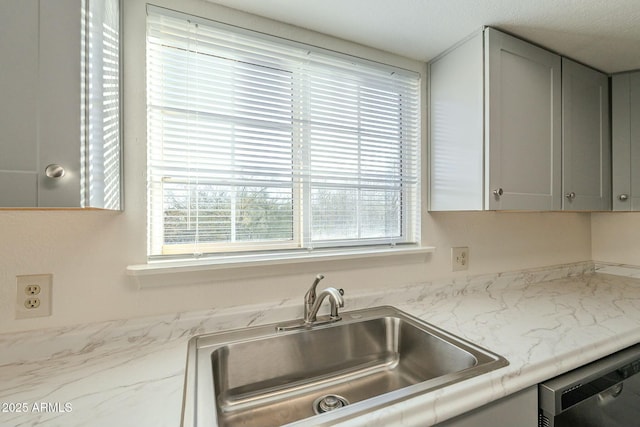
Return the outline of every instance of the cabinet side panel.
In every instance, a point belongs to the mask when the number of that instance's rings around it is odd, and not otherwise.
[[[430,65],[430,210],[436,211],[451,210],[481,210],[483,199],[483,47],[482,34],[478,33]]]
[[[88,87],[83,88],[88,102],[88,111],[86,115],[87,127],[85,146],[88,150],[86,179],[90,182],[83,186],[83,202],[88,203],[87,207],[117,210],[121,208],[121,174],[120,59],[119,0],[102,0],[89,2],[89,25],[87,37],[90,51],[84,59],[85,72],[87,76]]]

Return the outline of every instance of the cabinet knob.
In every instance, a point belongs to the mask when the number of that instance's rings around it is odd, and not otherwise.
[[[571,201],[575,199],[576,195],[576,193],[575,192],[571,192],[566,194],[565,193],[565,197],[569,200]]]
[[[46,176],[53,179],[57,179],[62,178],[65,174],[65,169],[61,166],[57,164],[50,164],[45,168],[45,172]]]
[[[504,189],[501,188],[493,190],[493,192],[494,196],[499,197],[503,195],[503,190]]]
[[[621,201],[627,201],[629,197],[628,194],[623,194],[625,193],[618,195],[618,199]]]

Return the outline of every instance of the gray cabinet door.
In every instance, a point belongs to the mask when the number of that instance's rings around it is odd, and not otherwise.
[[[609,94],[608,77],[602,73],[567,59],[562,58],[562,88],[563,152],[562,157],[563,191],[562,204],[563,210],[611,210],[611,150],[609,122]]]
[[[52,2],[33,0],[2,0],[0,4],[0,73],[2,77],[0,81],[0,207],[79,207],[81,156],[81,88],[80,84],[81,62],[81,3],[77,0],[59,0]],[[50,164],[59,164],[67,170],[63,178],[54,179],[46,177],[45,168]]]
[[[560,56],[495,30],[489,28],[485,33],[485,45],[487,57],[485,61],[486,97],[485,137],[487,146],[486,165],[486,207],[491,210],[559,210],[561,206],[561,61]]]
[[[38,129],[37,124],[38,102],[38,32],[33,30],[38,24],[38,0],[8,0],[0,2],[0,53],[2,57],[0,64],[0,137],[0,207],[12,206],[37,207],[37,180],[38,148],[37,143]]]
[[[56,0],[55,2],[40,1],[40,24],[39,89],[39,173],[38,207],[80,207],[82,165],[81,132],[81,38],[77,35],[82,33],[82,18],[81,3],[77,0]],[[65,176],[58,178],[50,178],[45,172],[47,165],[57,164],[65,168]]]
[[[640,211],[640,72],[633,72],[616,75],[612,77],[612,121],[613,179],[613,210],[620,211]]]
[[[0,208],[66,208],[87,207],[120,210],[121,178],[119,53],[119,0],[93,0],[89,3],[78,0],[0,0],[0,137]],[[61,167],[65,174],[57,177],[50,172]]]

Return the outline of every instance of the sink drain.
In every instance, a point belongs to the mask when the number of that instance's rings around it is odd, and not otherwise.
[[[322,396],[315,400],[313,404],[314,413],[319,414],[330,411],[349,405],[349,402],[343,397],[338,395],[332,394]]]

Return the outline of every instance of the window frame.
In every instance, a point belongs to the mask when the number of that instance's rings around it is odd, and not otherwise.
[[[417,111],[418,129],[415,144],[415,164],[416,188],[412,193],[399,190],[403,197],[416,199],[400,204],[400,221],[399,235],[395,237],[326,240],[322,241],[311,241],[311,233],[304,233],[303,229],[310,230],[311,194],[311,184],[306,180],[296,184],[297,179],[292,180],[293,208],[293,239],[284,243],[262,242],[240,243],[229,242],[211,243],[191,243],[183,245],[183,248],[199,248],[188,252],[162,250],[162,256],[152,249],[151,234],[155,232],[148,228],[148,255],[150,260],[170,259],[177,258],[181,259],[226,256],[230,254],[245,255],[259,254],[263,252],[300,250],[305,251],[320,249],[342,248],[346,246],[363,247],[386,247],[398,245],[420,245],[421,200],[422,196],[421,187],[422,172],[420,167],[421,145],[421,94],[418,92],[418,106]],[[232,27],[236,31],[253,35],[257,32],[210,20],[154,6],[146,6],[160,11],[164,14],[200,20],[207,25],[215,24],[224,27]],[[163,221],[153,221],[153,216],[163,217],[164,209],[153,204],[163,202],[149,198],[148,214],[150,223],[149,227],[158,227],[163,230]],[[271,35],[261,35],[270,39],[278,39],[279,42],[299,47],[303,44]],[[343,53],[331,52],[340,58],[368,63],[373,61],[357,58]],[[297,160],[296,156],[308,156],[309,145],[305,144],[306,148],[299,154],[297,150],[293,150],[294,164]],[[304,44],[304,49],[326,52],[328,50]],[[398,67],[383,65],[379,67],[399,71]],[[205,253],[203,249],[211,248],[217,250]],[[422,83],[418,82],[418,90],[422,89]],[[149,178],[148,187],[153,185]],[[170,245],[177,249],[178,245]]]

